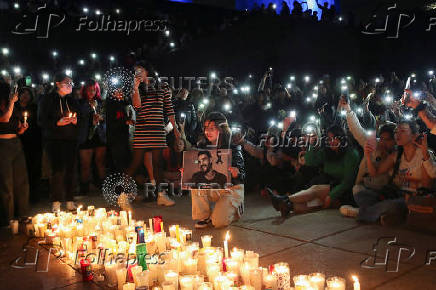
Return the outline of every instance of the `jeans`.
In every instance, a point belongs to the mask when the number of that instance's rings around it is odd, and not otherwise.
[[[407,207],[404,198],[390,199],[379,201],[380,193],[370,189],[365,189],[358,192],[353,196],[359,208],[359,213],[357,219],[358,221],[369,222],[377,222],[383,214],[384,215],[389,214],[398,217],[399,221],[404,220],[407,214]]]
[[[61,202],[68,201],[73,201],[73,191],[75,172],[77,157],[77,143],[73,140],[47,140],[45,144],[46,150],[50,165],[50,176],[49,180],[50,184],[50,201],[57,201]]]
[[[0,165],[0,196],[1,200],[0,207],[0,226],[6,226],[9,224],[9,220],[19,216],[24,216],[27,212],[29,204],[29,188],[26,165],[24,153],[22,149],[21,141],[17,138],[11,139],[0,139],[0,150],[2,158]]]

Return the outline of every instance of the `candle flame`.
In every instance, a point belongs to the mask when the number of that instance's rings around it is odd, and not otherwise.
[[[227,242],[230,238],[229,231],[227,231],[225,238],[225,239]]]
[[[353,275],[352,278],[354,282],[358,282],[359,280],[357,276]]]

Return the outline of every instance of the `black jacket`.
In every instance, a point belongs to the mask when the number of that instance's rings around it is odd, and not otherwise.
[[[179,124],[181,121],[181,114],[183,113],[185,116],[185,133],[188,140],[193,143],[197,140],[196,131],[197,125],[198,123],[196,110],[194,106],[190,101],[177,99],[174,102],[174,108],[176,115],[176,120]]]
[[[67,140],[77,141],[78,135],[78,130],[77,126],[71,123],[64,126],[57,126],[57,122],[63,117],[67,117],[70,112],[78,114],[78,105],[76,100],[70,95],[62,97],[55,91],[53,91],[48,94],[43,96],[40,103],[38,114],[38,123],[41,127],[44,139]]]

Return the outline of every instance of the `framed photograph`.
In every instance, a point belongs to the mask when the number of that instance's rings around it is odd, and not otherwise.
[[[182,185],[182,189],[189,189],[193,188],[200,189],[212,189],[225,188],[226,183],[231,183],[231,175],[228,169],[231,165],[232,159],[232,154],[231,149],[198,149],[183,152],[183,162]]]

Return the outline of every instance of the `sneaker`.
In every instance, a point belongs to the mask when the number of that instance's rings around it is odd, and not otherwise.
[[[339,210],[342,215],[346,217],[356,218],[359,213],[359,208],[356,208],[350,205],[342,205]]]
[[[61,203],[57,201],[53,202],[52,203],[52,212],[58,212],[60,211]]]
[[[66,203],[66,207],[68,211],[72,211],[77,210],[77,206],[75,202],[71,201],[67,201]]]
[[[197,223],[196,221],[195,228],[199,229],[208,227],[211,223],[211,221],[208,217],[208,219],[198,221]]]
[[[158,196],[157,200],[157,204],[161,206],[171,206],[175,205],[175,202],[171,199],[169,198],[167,194],[161,193],[159,193]]]

